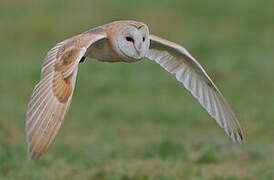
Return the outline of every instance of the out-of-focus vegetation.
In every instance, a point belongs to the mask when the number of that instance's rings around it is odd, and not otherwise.
[[[1,0],[0,5],[0,160],[0,179],[97,179],[124,180],[219,179],[272,179],[274,175],[274,70],[274,28],[273,13],[274,1],[242,0],[219,1],[215,0],[170,1],[148,0],[129,1],[123,0],[110,1],[96,0],[58,0]],[[156,64],[147,60],[133,64],[118,63],[114,64],[101,63],[90,59],[80,66],[77,85],[70,111],[55,143],[48,153],[36,162],[30,161],[27,156],[24,130],[25,110],[34,84],[38,81],[41,62],[47,51],[57,42],[93,27],[121,19],[132,19],[145,22],[150,26],[151,32],[184,45],[200,62],[205,67],[234,109],[246,133],[247,143],[240,145],[233,143],[185,89]]]

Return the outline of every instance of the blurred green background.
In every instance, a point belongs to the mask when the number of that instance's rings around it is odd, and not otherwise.
[[[242,0],[221,1],[217,0],[168,1],[154,0],[118,0],[114,1],[98,0],[46,0],[0,0],[0,61],[0,179],[74,179],[153,180],[196,179],[274,179],[274,95],[273,71],[274,65],[274,28],[273,13],[274,1]],[[247,142],[242,145],[234,144],[194,99],[175,79],[156,64],[147,60],[132,64],[117,63],[113,64],[103,63],[90,59],[80,66],[76,90],[71,107],[63,127],[50,151],[37,162],[30,161],[27,155],[24,130],[25,110],[34,85],[39,80],[40,66],[47,51],[57,42],[92,28],[112,21],[122,19],[130,19],[142,21],[148,24],[152,33],[183,45],[194,55],[205,68],[226,97],[238,116],[247,137]]]

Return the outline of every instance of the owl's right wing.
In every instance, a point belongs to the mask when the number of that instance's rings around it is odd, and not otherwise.
[[[78,68],[78,64],[83,57],[90,46],[100,40],[106,38],[106,34],[84,33],[59,43],[49,51],[42,65],[41,72],[41,78],[38,84],[34,88],[28,107],[26,117],[26,132],[29,154],[32,159],[36,159],[46,152],[54,140],[64,119],[69,107],[74,89]]]
[[[190,54],[185,48],[179,45],[169,41],[153,35],[150,35],[150,42],[151,44],[146,57],[154,61],[159,64],[167,71],[176,76],[177,80],[183,84],[187,90],[189,90],[192,94],[207,111],[226,132],[234,141],[242,142],[244,138],[243,132],[239,123],[234,113],[225,99],[221,93],[202,67]]]

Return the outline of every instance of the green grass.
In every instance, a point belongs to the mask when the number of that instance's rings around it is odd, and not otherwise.
[[[1,58],[0,87],[0,179],[61,179],[138,180],[209,179],[274,179],[274,140],[274,98],[273,94],[274,86],[273,80],[274,58],[273,52],[274,42],[273,1],[241,0],[219,1],[203,0],[183,1],[179,0],[173,1],[144,0],[132,1],[119,0],[115,1],[89,0],[76,1],[70,0],[33,1],[29,0],[19,1],[1,0],[0,5],[0,54]],[[27,157],[24,129],[25,111],[33,87],[39,78],[39,69],[46,51],[59,41],[98,25],[121,19],[133,19],[146,22],[151,27],[151,32],[184,45],[200,62],[205,67],[234,109],[246,133],[247,141],[244,145],[234,144],[191,96],[175,79],[155,64],[146,60],[133,64],[110,64],[97,62],[91,59],[81,65],[75,94],[70,111],[55,143],[47,154],[37,161],[30,161]]]

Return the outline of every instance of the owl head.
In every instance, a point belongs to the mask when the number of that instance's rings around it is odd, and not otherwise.
[[[140,60],[145,57],[145,56],[148,51],[150,42],[149,37],[149,30],[147,25],[146,24],[134,22],[135,23],[125,25],[117,26],[116,26],[115,30],[113,30],[111,35],[110,35],[109,39],[114,51],[125,61],[128,62],[134,62]]]

